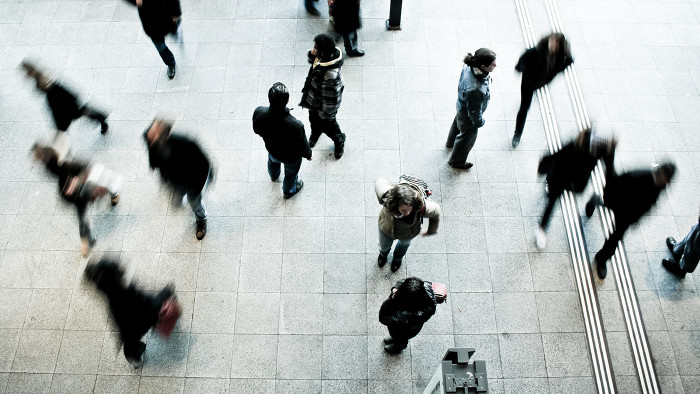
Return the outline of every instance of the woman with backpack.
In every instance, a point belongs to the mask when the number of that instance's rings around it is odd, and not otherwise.
[[[397,283],[392,289],[390,296],[382,305],[379,312],[379,322],[387,326],[390,335],[384,338],[384,350],[391,354],[397,354],[407,347],[408,341],[419,333],[424,323],[428,321],[436,312],[436,302],[434,293],[430,282],[425,282],[415,277],[410,277]]]
[[[425,188],[403,176],[399,183],[393,186],[385,179],[381,178],[376,181],[375,190],[379,202],[383,207],[378,217],[379,233],[379,247],[378,266],[382,267],[386,264],[388,255],[395,240],[397,240],[391,264],[391,271],[396,272],[401,265],[404,256],[413,239],[420,233],[424,217],[429,219],[428,230],[422,235],[431,235],[436,233],[438,229],[441,210],[439,205],[429,199]]]

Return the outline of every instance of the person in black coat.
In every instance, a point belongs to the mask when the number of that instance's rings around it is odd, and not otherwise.
[[[520,141],[528,111],[535,91],[549,83],[556,75],[564,70],[573,62],[568,41],[562,33],[553,33],[540,40],[536,47],[527,49],[520,57],[515,70],[522,73],[521,90],[521,104],[516,119],[516,124],[512,144],[513,148],[517,147]]]
[[[195,214],[197,227],[196,232],[196,239],[202,240],[206,234],[207,213],[203,198],[205,186],[212,177],[213,173],[209,160],[196,142],[186,137],[171,134],[173,124],[163,119],[156,118],[143,134],[148,148],[150,168],[159,170],[162,180],[171,186],[176,194],[187,197],[190,205]]]
[[[415,277],[411,277],[396,283],[389,297],[382,305],[379,312],[379,322],[387,326],[390,336],[384,338],[385,345],[384,350],[391,354],[397,354],[407,347],[408,341],[419,333],[424,323],[428,321],[434,314],[436,310],[436,304],[431,284]]]
[[[286,107],[289,100],[289,93],[287,87],[280,82],[275,82],[269,90],[268,95],[270,107],[260,106],[255,109],[252,120],[254,132],[263,138],[268,154],[268,172],[272,180],[276,181],[279,177],[281,172],[281,163],[284,163],[285,173],[282,190],[285,198],[289,198],[299,192],[303,186],[303,181],[298,180],[298,173],[303,159],[312,160],[312,152],[304,130],[303,123],[290,114],[290,109]]]
[[[123,341],[123,352],[128,362],[135,368],[139,368],[143,363],[143,355],[147,345],[140,340],[147,332],[159,322],[159,313],[164,302],[174,295],[174,290],[172,286],[166,286],[157,295],[153,296],[137,289],[133,285],[125,286],[123,282],[124,278],[124,270],[115,262],[108,259],[102,259],[98,263],[90,264],[85,269],[84,276],[86,280],[95,284],[98,290],[104,294],[108,299],[111,315],[118,328],[121,341]]]
[[[101,133],[104,134],[108,131],[108,125],[106,119],[108,115],[85,104],[80,104],[75,93],[72,92],[39,70],[36,65],[29,61],[25,60],[20,64],[27,77],[35,80],[36,87],[46,94],[47,102],[52,114],[56,127],[59,132],[66,132],[73,120],[85,116],[96,122],[100,123],[101,127]]]
[[[358,49],[358,40],[357,29],[361,28],[360,7],[360,0],[328,0],[330,20],[336,33],[336,40],[342,35],[347,56],[354,57],[364,56],[365,52]]]
[[[165,43],[165,36],[170,34],[174,35],[179,42],[182,43],[182,33],[180,27],[182,14],[179,0],[125,0],[137,6],[139,15],[145,34],[150,37],[163,61],[168,67],[167,75],[170,79],[174,78],[176,71],[176,62],[173,54]]]
[[[591,217],[597,205],[602,205],[610,209],[615,214],[615,229],[595,256],[598,274],[601,279],[605,278],[607,274],[606,264],[608,259],[613,256],[618,243],[629,226],[637,221],[654,206],[660,194],[671,181],[675,173],[676,167],[671,163],[666,163],[659,165],[655,165],[652,170],[638,170],[616,175],[613,171],[609,171],[602,197],[593,195],[586,205],[586,216]]]
[[[591,173],[600,159],[604,161],[607,170],[612,172],[616,142],[615,138],[601,138],[599,134],[594,133],[588,128],[579,133],[576,139],[566,144],[558,151],[553,154],[544,156],[539,163],[538,173],[546,175],[546,179],[548,203],[544,211],[536,236],[536,244],[539,249],[544,249],[546,242],[546,233],[552,211],[558,198],[567,190],[577,193],[581,193],[587,185]]]

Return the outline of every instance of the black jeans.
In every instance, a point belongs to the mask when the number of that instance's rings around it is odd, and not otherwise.
[[[516,123],[515,130],[514,134],[519,135],[523,133],[524,126],[527,116],[527,114],[531,105],[534,93],[538,88],[534,86],[529,83],[521,83],[521,104],[518,112],[516,118]]]
[[[547,229],[554,206],[557,200],[563,193],[565,189],[559,188],[553,188],[552,185],[549,185],[550,188],[548,194],[548,203],[543,214],[540,224],[541,229]]]
[[[167,46],[164,41],[157,40],[152,38],[152,41],[162,59],[165,64],[169,66],[173,66],[176,64],[175,59],[173,54]]]
[[[321,118],[320,111],[309,109],[309,119],[311,130],[310,140],[317,141],[321,134],[325,134],[337,144],[341,142],[345,141],[345,134],[341,132],[339,125],[335,117],[327,119]]]

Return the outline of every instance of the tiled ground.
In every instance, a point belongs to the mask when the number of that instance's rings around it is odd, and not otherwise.
[[[359,34],[366,57],[347,60],[342,70],[346,88],[338,118],[348,138],[345,156],[337,162],[325,136],[314,150],[314,160],[303,164],[304,191],[289,201],[281,198],[281,184],[268,181],[263,144],[250,128],[252,109],[267,102],[266,91],[275,80],[287,83],[296,104],[308,67],[305,56],[314,35],[327,29],[327,19],[307,16],[301,0],[183,0],[185,48],[174,47],[179,72],[172,82],[142,30],[135,10],[124,1],[99,1],[0,1],[0,392],[65,392],[396,393],[421,392],[447,346],[476,347],[477,358],[487,360],[492,393],[593,393],[586,339],[559,209],[555,211],[546,252],[536,252],[532,230],[543,207],[543,187],[534,170],[546,144],[538,110],[534,104],[521,146],[513,152],[508,144],[519,100],[519,80],[512,68],[524,46],[514,1],[404,1],[402,32],[384,31],[389,1],[363,0],[364,27]],[[624,237],[663,393],[700,392],[700,274],[677,282],[660,267],[666,235],[683,236],[697,216],[700,190],[700,10],[698,2],[579,1],[557,1],[566,33],[572,42],[582,89],[596,127],[611,128],[620,137],[618,168],[631,169],[668,157],[679,165],[678,178],[651,215]],[[44,102],[21,77],[16,65],[26,56],[34,57],[96,104],[111,111],[111,132],[104,137],[88,122],[78,122],[69,131],[80,156],[92,157],[119,171],[127,179],[119,206],[97,205],[92,212],[98,241],[94,255],[108,254],[119,257],[139,285],[151,291],[174,281],[185,310],[177,333],[167,342],[148,335],[145,367],[134,371],[121,356],[102,298],[79,278],[86,261],[79,259],[75,213],[57,198],[56,184],[27,157],[30,144],[53,133]],[[177,208],[148,166],[140,133],[156,113],[175,118],[177,130],[195,136],[215,160],[219,179],[209,196],[209,234],[197,243],[190,211]],[[444,212],[438,236],[417,239],[397,275],[376,267],[376,216],[380,208],[372,192],[376,177],[395,179],[406,172],[429,182]],[[454,113],[455,90],[463,55],[484,45],[498,52],[491,102],[472,159],[476,166],[466,174],[448,168],[443,144]],[[408,274],[448,284],[451,296],[402,356],[387,356],[381,348],[385,330],[376,315],[393,282]],[[599,283],[599,295],[620,392],[637,392],[636,377],[613,280]],[[576,130],[564,80],[551,84],[555,110],[565,140]],[[590,253],[602,244],[601,225],[596,217],[583,221]],[[529,0],[535,32],[546,33],[548,24],[543,1]],[[295,107],[294,114],[308,124],[305,111]]]

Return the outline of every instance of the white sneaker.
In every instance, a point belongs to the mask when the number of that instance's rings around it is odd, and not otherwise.
[[[544,250],[546,246],[546,244],[547,238],[546,233],[542,228],[538,226],[536,229],[536,245],[539,250]]]

